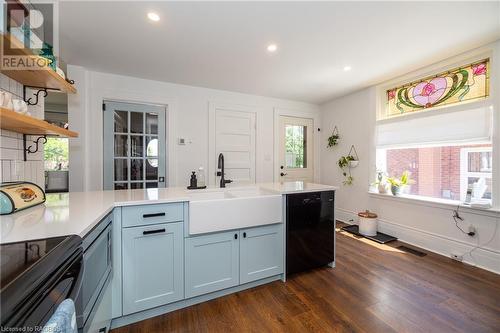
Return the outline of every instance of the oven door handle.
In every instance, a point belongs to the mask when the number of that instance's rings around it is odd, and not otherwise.
[[[76,308],[76,304],[81,295],[81,291],[83,283],[83,279],[86,267],[85,266],[83,258],[83,254],[80,258],[81,263],[80,270],[77,277],[75,284],[70,294],[70,298],[74,301],[75,305],[75,309]]]

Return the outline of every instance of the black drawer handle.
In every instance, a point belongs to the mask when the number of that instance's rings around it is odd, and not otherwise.
[[[164,216],[167,214],[164,212],[160,213],[156,213],[148,214],[143,214],[143,218],[148,218],[157,217]]]
[[[245,233],[244,231],[243,236],[245,239],[247,235],[246,236],[246,232]]]
[[[234,239],[237,239],[238,238],[238,234],[234,234]]]
[[[161,233],[165,232],[166,230],[165,228],[161,228],[163,229],[149,230],[143,231],[143,235],[147,235]]]

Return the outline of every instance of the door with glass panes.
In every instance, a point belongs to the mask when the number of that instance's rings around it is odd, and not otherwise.
[[[313,119],[285,116],[279,116],[279,171],[279,181],[297,181],[312,182],[314,177],[313,158]]]
[[[162,106],[105,101],[103,105],[104,123],[104,154],[103,158],[104,164],[103,180],[104,190],[135,189],[165,187],[165,165],[166,161],[165,154],[165,147],[166,143],[165,136],[165,121],[166,107]]]

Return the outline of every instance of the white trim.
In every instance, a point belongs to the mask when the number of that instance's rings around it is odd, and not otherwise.
[[[464,256],[464,263],[478,267],[495,273],[500,274],[500,251],[486,247],[481,247],[474,250],[472,257],[467,253],[476,247],[475,245],[459,240],[443,236],[430,232],[412,227],[407,226],[391,221],[382,218],[378,218],[378,229],[380,232],[395,236],[401,241],[447,257],[452,253],[456,253]],[[337,208],[337,211],[342,211],[343,216],[351,217],[355,222],[338,218],[337,219],[348,224],[357,224],[356,214],[348,210]]]
[[[395,196],[391,194],[382,194],[375,192],[368,191],[370,197],[377,199],[386,200],[396,201],[418,205],[423,206],[448,210],[453,210],[459,207],[461,211],[463,211],[472,214],[486,216],[496,218],[500,218],[500,209],[494,208],[490,208],[488,209],[471,207],[462,203],[458,201],[443,199],[401,194],[402,195]]]
[[[313,178],[315,183],[319,183],[320,173],[320,161],[319,157],[320,151],[319,146],[321,138],[320,134],[317,130],[320,124],[320,115],[318,112],[302,110],[274,107],[274,132],[273,130],[274,143],[273,152],[274,150],[273,167],[274,171],[273,172],[274,181],[276,182],[280,181],[279,150],[280,139],[278,134],[279,132],[279,117],[281,116],[298,117],[312,119],[313,121]]]

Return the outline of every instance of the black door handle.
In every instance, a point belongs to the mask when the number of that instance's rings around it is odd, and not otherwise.
[[[235,234],[234,237],[234,239],[237,239],[238,238],[238,234]]]
[[[161,233],[165,232],[167,230],[164,228],[160,229],[152,230],[147,230],[143,231],[143,235],[147,235]]]
[[[244,238],[246,238],[246,232],[244,232],[243,235]]]
[[[167,214],[164,212],[160,213],[156,213],[148,214],[143,214],[143,218],[148,218],[157,217],[164,216]]]

